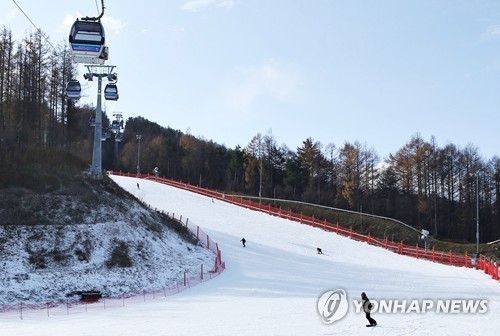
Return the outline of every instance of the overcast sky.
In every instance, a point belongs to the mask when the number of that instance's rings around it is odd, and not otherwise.
[[[163,126],[168,126],[233,148],[237,145],[245,147],[255,135],[272,133],[278,142],[294,150],[309,136],[325,145],[359,141],[377,152],[381,158],[395,152],[418,133],[427,141],[434,135],[440,148],[451,142],[462,148],[472,143],[486,160],[500,154],[500,1],[492,0],[382,0],[376,1],[338,0],[142,0],[106,0],[103,21],[110,53],[109,65],[117,65],[120,100],[106,103],[108,114],[118,111],[126,118],[140,115]],[[98,15],[96,0],[15,0],[37,26],[49,35],[53,44],[66,42],[70,26],[77,17]],[[12,0],[2,0],[0,4],[0,25],[6,25],[21,39],[33,27]],[[83,102],[96,103],[96,82],[85,85]],[[79,65],[81,83],[85,68]]]

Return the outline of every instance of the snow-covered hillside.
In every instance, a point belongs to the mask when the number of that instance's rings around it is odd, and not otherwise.
[[[115,181],[154,207],[186,216],[201,227],[219,244],[227,269],[220,276],[174,296],[124,307],[58,317],[19,320],[0,314],[0,333],[23,335],[149,335],[366,335],[496,335],[500,327],[500,284],[480,271],[443,265],[407,257],[314,228],[246,209],[150,181],[140,180],[141,190],[136,190],[137,179],[112,176]],[[484,314],[450,314],[430,312],[425,313],[397,314],[376,313],[372,315],[380,324],[375,328],[366,328],[364,314],[356,313],[352,307],[343,319],[332,324],[324,324],[317,310],[317,300],[325,291],[345,289],[350,299],[359,299],[360,292],[365,291],[372,300],[391,299],[407,300],[416,299],[488,299],[488,312]],[[316,247],[323,248],[324,255],[316,255]],[[242,247],[240,240],[244,236],[248,246]]]
[[[214,254],[191,239],[182,238],[173,227],[168,227],[166,217],[143,206],[132,197],[111,199],[107,204],[101,204],[93,211],[79,210],[88,214],[82,217],[81,224],[69,223],[65,225],[12,225],[0,226],[0,308],[9,309],[10,304],[16,307],[19,302],[26,304],[43,304],[49,301],[62,302],[68,300],[67,294],[72,292],[96,290],[109,297],[115,297],[155,290],[170,286],[181,279],[185,271],[190,275],[199,274],[200,264],[212,265],[215,258]],[[67,202],[52,211],[59,212],[67,208],[78,208],[78,202]],[[53,221],[64,222],[63,215]]]

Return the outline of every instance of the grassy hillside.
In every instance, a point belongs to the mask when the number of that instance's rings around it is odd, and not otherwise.
[[[0,167],[0,225],[63,225],[80,224],[86,221],[97,222],[113,221],[117,213],[123,212],[126,208],[129,201],[140,205],[139,201],[116,185],[112,180],[105,176],[101,179],[95,180],[88,172],[87,165],[80,159],[64,151],[45,149],[29,149],[22,157],[26,159],[18,159],[16,167],[4,165]],[[191,238],[186,229],[167,217],[157,213],[155,219],[185,235],[186,240]],[[100,211],[104,207],[116,207],[113,211]],[[126,203],[121,204],[116,202],[117,198]]]

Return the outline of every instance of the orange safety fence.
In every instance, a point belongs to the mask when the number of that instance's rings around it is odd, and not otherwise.
[[[462,267],[475,268],[483,271],[494,279],[499,281],[499,262],[481,254],[477,259],[467,253],[461,254],[454,253],[450,250],[449,252],[437,251],[434,248],[430,249],[425,249],[416,245],[408,245],[401,242],[394,242],[387,239],[376,238],[369,235],[361,234],[341,226],[337,223],[331,223],[326,220],[317,219],[313,216],[308,216],[295,213],[290,210],[284,210],[237,196],[231,195],[227,195],[222,192],[215,191],[185,183],[164,178],[149,174],[133,174],[118,172],[110,172],[110,174],[147,179],[200,194],[209,197],[221,200],[253,210],[264,212],[268,214],[298,222],[315,227],[347,237],[351,239],[367,243],[371,245],[378,246],[399,254],[449,265]]]
[[[169,296],[209,280],[221,274],[225,269],[225,263],[222,259],[222,255],[217,243],[210,238],[200,227],[189,221],[188,217],[183,220],[182,215],[175,219],[175,214],[166,213],[166,215],[178,221],[188,228],[193,235],[197,238],[204,247],[212,251],[215,255],[214,263],[205,268],[202,263],[199,270],[188,273],[184,272],[181,279],[177,280],[168,286],[154,291],[143,291],[139,293],[128,293],[118,297],[103,297],[96,302],[91,303],[80,300],[73,299],[64,301],[53,301],[42,303],[26,303],[22,302],[11,304],[0,305],[0,319],[14,317],[24,319],[28,318],[45,317],[64,315],[81,312],[96,311],[116,307],[122,307],[126,305],[142,302]]]

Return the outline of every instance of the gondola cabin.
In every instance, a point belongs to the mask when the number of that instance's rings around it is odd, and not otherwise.
[[[115,83],[108,83],[105,88],[104,93],[105,99],[108,100],[114,100],[114,101],[118,100],[119,97],[117,87]]]
[[[66,90],[66,97],[69,99],[73,100],[77,100],[81,98],[81,86],[78,80],[72,79],[67,83]]]
[[[113,120],[115,121],[112,121],[111,127],[111,131],[116,132],[118,132],[119,131],[121,127],[120,126],[120,122],[117,120]]]
[[[91,115],[89,119],[89,124],[91,127],[95,127],[96,123],[96,117],[95,115]]]
[[[108,49],[105,44],[105,35],[104,28],[100,21],[86,20],[79,20],[77,19],[72,26],[69,37],[69,41],[71,45],[71,51],[73,59],[76,63],[93,64],[103,64],[108,58]]]
[[[111,138],[111,132],[107,131],[102,131],[101,136],[101,141],[105,141],[110,138]]]

